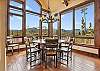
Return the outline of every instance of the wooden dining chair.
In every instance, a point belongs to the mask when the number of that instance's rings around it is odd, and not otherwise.
[[[26,59],[29,63],[30,61],[30,67],[32,67],[38,64],[35,62],[39,60],[41,64],[41,57],[42,59],[41,54],[41,49],[38,49],[37,46],[39,45],[31,45],[31,43],[29,39],[30,38],[25,37],[25,41],[26,49]]]
[[[56,61],[56,68],[57,66],[57,53],[58,43],[58,39],[46,39],[46,43],[45,54],[45,61],[46,59],[45,63],[46,61],[45,66],[47,69],[47,57],[50,56],[48,57],[53,56],[54,58],[54,66]]]
[[[69,58],[73,59],[72,58],[72,50],[74,39],[75,38],[70,38],[69,44],[68,41],[66,44],[66,42],[62,44],[64,45],[61,45],[60,54],[61,52],[61,58],[62,60],[66,60],[67,62],[67,66],[68,64]],[[64,54],[65,54],[65,55],[64,56]]]
[[[11,36],[7,36],[6,41],[6,48],[7,54],[9,49],[10,49],[12,53],[13,56],[13,54],[14,50],[17,46],[18,54],[20,50],[19,45],[18,43],[14,43],[13,39],[15,39]]]

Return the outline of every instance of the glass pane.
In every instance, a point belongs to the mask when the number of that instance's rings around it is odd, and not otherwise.
[[[44,36],[48,36],[48,23],[42,23],[42,35]]]
[[[22,11],[17,9],[10,8],[10,13],[13,13],[22,15]]]
[[[57,37],[58,35],[58,21],[57,21],[53,23],[53,37]]]
[[[72,32],[73,28],[73,15],[72,11],[66,13],[62,15],[61,16],[61,36],[63,40],[66,36],[71,36],[69,37],[73,36]]]
[[[21,36],[22,34],[22,17],[16,16],[10,16],[10,35],[17,36]]]
[[[26,14],[26,27],[27,31],[26,34],[30,36],[38,36],[39,32],[39,20],[40,20],[39,16],[32,15],[30,14]]]
[[[15,6],[21,8],[22,8],[22,4],[19,3],[14,1],[10,1],[10,5]]]
[[[77,37],[75,41],[77,41],[75,42],[81,44],[94,45],[94,38],[93,40],[94,36],[94,3],[92,3],[87,5],[86,5],[82,7],[76,9],[75,12],[75,36]]]
[[[30,10],[31,11],[40,13],[40,7],[38,3],[34,0],[26,0],[26,10]]]

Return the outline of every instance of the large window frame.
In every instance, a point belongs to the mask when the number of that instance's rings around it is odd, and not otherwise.
[[[14,38],[22,38],[22,41],[24,43],[24,36],[26,36],[26,12],[27,14],[31,14],[31,15],[38,15],[39,16],[41,15],[40,11],[39,12],[35,12],[30,10],[26,10],[26,1],[24,2],[23,1],[20,1],[18,0],[17,2],[16,0],[10,0],[8,1],[8,7],[7,10],[8,10],[8,19],[7,20],[9,21],[7,22],[7,35],[10,36],[10,34],[11,32],[10,32],[10,15],[19,16],[22,17],[22,26],[21,27],[22,27],[22,35],[21,36],[14,36]],[[33,0],[36,1],[37,4],[40,8],[41,9],[41,5],[36,0]],[[18,6],[16,5],[15,4],[20,4],[21,6],[18,5]],[[10,4],[12,2],[12,4]],[[15,3],[13,4],[13,2]],[[12,10],[12,12],[10,10]],[[19,11],[17,12],[17,11]],[[19,12],[19,13],[18,13]]]
[[[73,11],[73,36],[74,38],[82,38],[82,39],[94,39],[95,42],[95,38],[94,37],[85,37],[84,35],[83,37],[77,37],[77,36],[75,36],[75,25],[76,23],[75,23],[75,10],[76,8],[84,6],[93,3],[94,5],[95,6],[95,4],[94,1],[77,6],[76,6],[72,8],[64,11],[63,11],[60,13],[61,15],[67,12],[67,11],[71,11],[72,10]],[[83,44],[76,43],[74,42],[74,44],[79,44],[79,45],[83,45]],[[87,44],[84,44],[84,45],[88,46]],[[94,25],[95,25],[95,21],[94,21]],[[93,47],[95,44],[93,44]],[[94,16],[96,15],[94,14]],[[61,30],[60,31],[61,32]],[[61,36],[61,34],[60,35]],[[95,7],[94,7],[95,8]],[[94,10],[95,10],[95,9]],[[60,28],[61,29],[61,28]],[[90,45],[89,46],[90,46]]]

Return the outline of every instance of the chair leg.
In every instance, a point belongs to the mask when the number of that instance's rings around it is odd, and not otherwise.
[[[54,66],[55,64],[56,59],[55,61],[55,55],[54,58]]]
[[[28,63],[28,52],[26,48],[26,60]]]
[[[47,67],[47,57],[46,55],[45,67],[46,69]]]
[[[72,61],[72,50],[71,50],[70,54],[71,52],[70,56],[71,55],[70,57]]]
[[[69,51],[67,54],[67,64],[68,66],[69,56]]]
[[[56,69],[57,67],[57,54],[56,56]]]
[[[20,50],[20,49],[18,44],[18,54]]]
[[[63,60],[63,55],[64,55],[62,51],[62,62]]]
[[[32,55],[30,51],[30,67],[32,67]]]
[[[12,48],[12,56],[13,54],[13,46]]]

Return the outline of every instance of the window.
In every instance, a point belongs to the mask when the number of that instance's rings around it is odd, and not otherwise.
[[[22,4],[17,2],[13,1],[10,0],[10,4],[11,6],[15,6],[21,8],[22,8]]]
[[[40,13],[40,7],[38,3],[34,0],[26,0],[26,10],[29,10],[35,12]]]
[[[36,15],[26,14],[26,35],[33,36],[38,36],[39,34],[39,21],[40,19],[38,15]]]
[[[75,9],[75,37],[76,35],[75,43],[82,44],[90,45],[94,45],[94,3],[91,3],[89,4]]]
[[[22,36],[22,17],[12,15],[11,17],[10,15],[10,35],[17,36]]]
[[[42,36],[48,36],[48,23],[42,23]]]
[[[57,21],[53,23],[53,36],[56,37],[58,36],[58,21]]]
[[[18,14],[22,15],[22,10],[14,9],[15,8],[10,8],[10,13]]]
[[[73,28],[73,13],[74,12],[71,11],[67,12],[62,15],[61,16],[61,37],[64,38],[67,36],[71,36],[69,37],[73,36],[72,32]]]

